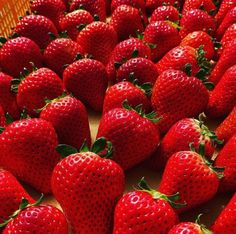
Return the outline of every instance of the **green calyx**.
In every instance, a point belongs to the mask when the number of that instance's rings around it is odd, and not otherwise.
[[[213,234],[213,232],[212,232],[208,229],[207,229],[205,225],[201,224],[200,217],[204,214],[199,214],[197,217],[196,221],[195,222],[200,228],[202,232],[202,234]]]

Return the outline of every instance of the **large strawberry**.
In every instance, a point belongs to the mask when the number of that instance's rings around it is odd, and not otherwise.
[[[50,179],[54,167],[61,158],[55,149],[58,144],[57,136],[52,124],[42,119],[25,119],[23,120],[16,121],[6,127],[6,129],[0,135],[0,147],[1,149],[0,166],[12,172],[16,177],[32,186],[39,191],[46,193],[50,193],[51,191]]]
[[[97,136],[98,137],[104,136],[105,137],[112,142],[114,149],[114,154],[113,159],[125,170],[131,168],[147,158],[155,151],[159,143],[160,138],[159,133],[154,123],[159,120],[155,118],[155,113],[145,114],[138,105],[138,110],[136,110],[127,105],[124,106],[128,109],[122,108],[116,108],[111,110],[103,115],[99,125]]]
[[[12,76],[17,77],[22,71],[24,67],[29,68],[27,69],[32,70],[32,66],[31,66],[30,62],[33,62],[37,67],[41,67],[42,65],[42,56],[40,52],[40,50],[36,43],[28,38],[22,37],[16,37],[18,38],[11,39],[5,42],[1,48],[0,51],[0,65],[3,71]]]
[[[112,222],[114,209],[117,201],[122,195],[124,190],[124,173],[120,166],[110,159],[106,158],[110,156],[111,150],[111,146],[110,142],[106,142],[105,138],[100,138],[95,142],[90,151],[87,147],[83,147],[80,153],[76,153],[75,148],[64,156],[70,155],[58,163],[53,172],[52,179],[52,187],[54,196],[60,204],[67,217],[68,221],[71,226],[73,233],[95,233],[100,234],[112,232]],[[106,155],[99,156],[98,154],[105,149],[108,145],[108,151]],[[63,147],[59,147],[61,150]]]
[[[176,207],[175,199],[178,199],[178,194],[168,196],[150,188],[142,178],[139,184],[139,190],[133,191],[126,194],[121,198],[117,204],[115,209],[114,220],[114,225],[113,234],[153,233],[166,233],[175,225],[179,222],[178,216],[172,207]]]
[[[116,45],[118,40],[116,31],[110,26],[103,22],[93,22],[85,27],[79,34],[77,38],[77,42],[81,45],[85,52],[93,56],[93,58],[100,61],[105,65],[108,63],[110,55]]]
[[[99,61],[85,58],[86,59],[81,59],[73,63],[66,68],[63,75],[63,82],[65,87],[67,91],[80,100],[85,104],[89,105],[93,109],[96,111],[102,111],[103,103],[105,95],[106,90],[108,85],[108,82],[106,70],[103,64]]]
[[[174,70],[170,69],[165,71],[158,77],[156,82],[153,88],[151,101],[154,109],[162,119],[158,124],[161,134],[166,133],[171,126],[178,121],[184,118],[189,117],[193,117],[204,111],[207,105],[209,96],[208,91],[202,82],[202,81],[194,77],[189,77],[183,72],[178,70]]]

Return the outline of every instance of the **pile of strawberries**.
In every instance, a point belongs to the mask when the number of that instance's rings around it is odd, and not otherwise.
[[[236,233],[236,193],[236,158],[236,0],[177,0],[32,0],[31,5],[31,14],[21,17],[9,38],[1,38],[0,61],[0,229],[3,233],[60,234],[74,233],[79,234],[168,234],[198,233],[231,234]],[[231,200],[209,229],[198,222],[180,222],[179,215],[211,200],[216,193],[232,193]],[[124,194],[125,172],[141,163],[150,170],[163,172],[159,188],[151,188],[144,178],[138,178],[133,191]],[[43,194],[53,194],[62,208],[63,212],[52,206],[40,204],[42,197],[36,202],[19,183],[24,182]],[[92,142],[88,117],[88,110],[102,113],[95,142]],[[214,133],[204,123],[205,117],[218,124]]]

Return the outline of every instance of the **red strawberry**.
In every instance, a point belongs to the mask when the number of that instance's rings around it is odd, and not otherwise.
[[[50,123],[42,119],[26,119],[22,120],[16,121],[6,127],[5,131],[0,134],[0,145],[1,149],[0,166],[12,172],[16,177],[32,186],[39,191],[46,193],[50,193],[51,191],[50,178],[54,167],[60,159],[60,157],[55,150],[56,146],[58,145],[57,136],[53,127]]]
[[[12,76],[17,77],[23,69],[25,67],[30,70],[32,67],[30,63],[31,62],[33,62],[37,67],[41,67],[42,65],[42,56],[39,48],[34,41],[24,37],[19,37],[9,40],[1,47],[0,52],[0,65],[3,71]]]
[[[111,110],[103,115],[99,125],[97,137],[103,136],[110,141],[111,141],[114,147],[114,151],[113,160],[117,162],[125,170],[131,168],[147,158],[155,151],[159,143],[159,133],[154,123],[158,120],[155,117],[155,113],[147,114],[141,113],[140,106],[137,112],[129,106],[128,109],[120,108],[116,108]]]
[[[23,17],[18,23],[14,31],[21,36],[29,38],[32,40],[42,49],[46,48],[47,46],[51,41],[50,35],[49,34],[51,33],[56,36],[58,36],[57,30],[54,25],[52,21],[44,16],[40,15],[30,15]]]
[[[27,76],[23,78],[18,86],[17,99],[17,104],[21,110],[26,109],[28,114],[35,116],[37,115],[36,110],[42,108],[45,104],[45,99],[51,99],[55,98],[59,96],[63,93],[63,84],[61,79],[51,70],[47,68],[41,68],[34,71]],[[14,84],[13,87],[14,89]]]
[[[146,113],[147,112],[151,109],[151,105],[149,100],[145,94],[146,89],[145,91],[144,89],[145,87],[136,86],[135,85],[131,83],[126,81],[122,81],[112,86],[107,90],[103,106],[103,113],[110,111],[112,109],[117,108],[121,108],[124,101],[127,100],[128,102],[133,108],[140,104],[142,104],[144,109]]]
[[[113,214],[116,202],[121,197],[124,190],[124,174],[120,166],[113,161],[107,158],[103,158],[98,155],[106,146],[106,144],[111,145],[103,138],[101,138],[96,141],[92,147],[93,152],[84,146],[79,153],[75,151],[70,155],[57,164],[53,172],[52,179],[52,185],[53,193],[65,213],[73,233],[95,233],[100,234],[112,232],[112,224]],[[107,154],[102,156],[109,157],[109,151]],[[107,149],[110,151],[111,147]]]
[[[149,24],[146,28],[144,34],[144,41],[145,41],[156,46],[150,51],[152,51],[151,55],[152,61],[156,62],[164,56],[168,51],[177,46],[178,46],[181,40],[179,34],[178,30],[170,23],[163,21],[157,21]],[[165,44],[165,46],[161,45]]]
[[[224,176],[221,181],[220,185],[220,189],[222,192],[231,191],[235,191],[236,189],[236,142],[236,134],[234,134],[228,141],[224,147],[219,153],[216,159],[215,165],[221,167],[225,167]]]
[[[118,6],[123,5],[128,5],[138,9],[142,11],[143,14],[145,14],[145,0],[112,0],[111,5],[111,11],[113,12]]]
[[[236,72],[236,65],[235,65],[231,67],[224,73],[224,74],[220,81],[216,86],[214,90],[211,92],[207,109],[207,114],[215,118],[227,116],[229,114],[236,104],[236,84],[235,80]]]
[[[51,122],[57,133],[59,143],[63,143],[68,144],[77,148],[81,147],[85,140],[90,146],[91,141],[89,125],[87,112],[84,106],[80,101],[75,98],[68,96],[52,100],[52,102],[47,104],[43,109],[40,114],[40,118],[45,120]]]
[[[178,121],[184,118],[193,117],[204,111],[207,105],[208,101],[208,92],[202,81],[194,77],[188,77],[184,72],[170,69],[165,71],[158,77],[156,82],[153,88],[151,101],[154,109],[162,119],[158,125],[159,129],[162,134],[166,133],[171,126]]]
[[[236,132],[236,104],[235,106],[231,112],[226,118],[217,128],[215,131],[216,134],[220,140],[224,140],[224,142],[227,142]]]
[[[213,168],[202,156],[195,152],[189,151],[179,151],[171,156],[166,165],[161,181],[159,188],[160,192],[170,195],[179,192],[182,197],[176,202],[182,203],[186,203],[186,207],[179,210],[180,212],[189,209],[193,208],[199,205],[212,199],[215,195],[218,189],[219,185],[219,178],[222,177],[222,174],[216,172],[218,168]]]
[[[32,12],[33,12],[39,15],[42,15],[50,19],[54,24],[59,31],[60,29],[60,21],[64,16],[65,11],[66,13],[66,7],[63,1],[61,0],[33,0],[30,7]]]
[[[34,199],[30,197],[30,196],[25,190],[22,186],[12,174],[6,170],[0,169],[0,219],[0,223],[1,223],[8,219],[10,215],[12,215],[15,210],[17,210],[21,202],[22,198],[26,198],[30,203],[34,203]]]
[[[149,14],[153,14],[152,13],[156,8],[164,5],[168,5],[169,7],[169,5],[173,6],[177,4],[179,7],[179,1],[173,0],[166,0],[168,1],[164,0],[146,0],[146,9]]]
[[[173,226],[179,222],[178,216],[171,206],[177,205],[173,202],[179,197],[177,195],[167,196],[157,191],[150,188],[143,179],[139,184],[140,190],[130,192],[124,195],[123,196],[116,205],[114,217],[114,225],[113,234],[122,234],[145,233],[167,233]]]
[[[117,43],[117,35],[115,30],[110,26],[103,22],[93,22],[84,28],[79,34],[77,38],[77,40],[78,44],[82,46],[87,53],[92,55],[94,59],[100,61],[105,65],[108,63],[110,55]]]
[[[1,105],[0,106],[0,134],[2,130],[2,128],[6,126],[6,120],[5,113]]]
[[[47,47],[44,52],[44,60],[47,66],[54,71],[61,77],[62,77],[65,66],[72,63],[76,60],[76,56],[79,54],[84,54],[84,51],[82,47],[77,43],[68,38],[59,38],[54,40],[47,46]]]
[[[62,30],[67,32],[69,36],[72,40],[76,41],[77,37],[79,33],[79,29],[82,28],[88,24],[89,24],[93,22],[93,18],[91,14],[88,12],[84,10],[76,10],[74,11],[69,13],[65,15],[65,17],[60,21],[60,25]]]
[[[104,66],[101,62],[95,60],[89,59],[82,59],[73,63],[66,68],[63,75],[63,82],[65,87],[67,91],[80,100],[85,104],[87,104],[96,111],[102,111],[103,103],[105,95],[106,90],[108,85],[108,82],[106,70]]]

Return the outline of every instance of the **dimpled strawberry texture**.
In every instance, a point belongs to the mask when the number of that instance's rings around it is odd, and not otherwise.
[[[177,22],[179,19],[179,13],[177,9],[175,7],[171,6],[161,6],[157,8],[156,8],[154,12],[152,14],[150,18],[150,23],[157,21],[166,20],[172,21],[173,22]]]
[[[143,0],[112,0],[111,5],[111,10],[112,12],[119,6],[124,4],[127,5],[131,6],[135,8],[140,9],[143,11],[141,12],[145,12],[145,1]]]
[[[201,234],[203,233],[200,226],[198,224],[190,222],[184,222],[182,223],[181,223],[173,227],[168,233],[169,234],[181,234],[179,233],[188,234]]]
[[[135,233],[139,234],[148,233],[167,233],[173,226],[179,222],[178,216],[168,202],[162,199],[155,200],[149,193],[141,191],[136,191],[134,192],[130,192],[124,195],[119,201],[116,206],[114,220],[114,225],[113,234],[131,234]]]
[[[20,212],[20,214],[12,221],[7,225],[3,232],[3,234],[35,233],[39,233],[62,234],[68,234],[68,225],[66,219],[64,215],[61,211],[56,208],[49,205],[39,205],[41,206],[30,207]]]
[[[6,123],[5,113],[1,105],[0,106],[0,127],[5,127]]]
[[[73,233],[98,233],[96,234],[110,233],[112,228],[113,214],[115,205],[118,199],[122,196],[124,188],[124,174],[121,168],[113,161],[108,159],[104,159],[97,155],[91,152],[87,152],[85,153],[79,153],[71,155],[61,161],[55,168],[52,177],[52,184],[53,194],[61,205],[72,228]]]

